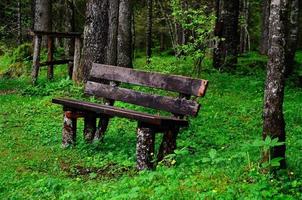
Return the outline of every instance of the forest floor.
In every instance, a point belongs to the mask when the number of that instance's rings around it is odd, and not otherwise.
[[[302,89],[297,86],[297,79],[292,78],[287,83],[284,108],[287,137],[287,157],[288,169],[274,175],[267,173],[259,163],[261,149],[262,117],[262,107],[266,59],[253,53],[240,57],[240,64],[236,73],[223,73],[212,69],[205,64],[200,76],[210,81],[208,92],[205,98],[199,100],[203,106],[197,118],[191,118],[189,128],[182,130],[177,141],[178,147],[174,154],[166,158],[166,163],[159,163],[155,171],[136,172],[135,167],[136,122],[125,119],[116,118],[111,121],[103,143],[85,144],[82,135],[83,121],[79,120],[77,146],[66,150],[61,150],[62,108],[50,102],[53,97],[67,97],[82,98],[82,88],[74,85],[66,77],[65,67],[56,68],[55,81],[46,82],[46,69],[41,70],[42,75],[37,86],[32,87],[28,76],[14,79],[0,78],[0,199],[302,199],[302,99]],[[135,62],[135,68],[174,74],[193,75],[192,60],[179,60],[167,55],[157,55],[152,60],[152,65],[145,66],[145,57],[138,57]],[[297,61],[302,64],[302,53],[299,53]],[[118,103],[117,105],[129,108],[134,106]],[[157,137],[157,147],[161,137],[160,133]]]

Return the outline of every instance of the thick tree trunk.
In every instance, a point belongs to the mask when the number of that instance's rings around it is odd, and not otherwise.
[[[265,91],[264,108],[264,117],[263,136],[264,140],[268,135],[272,138],[278,138],[280,142],[285,142],[285,123],[283,113],[283,106],[285,78],[286,55],[286,43],[285,45],[286,37],[285,32],[286,15],[288,0],[283,0],[279,1],[273,0],[270,6],[270,22],[269,20],[270,36],[269,34],[270,39],[269,58],[267,69],[267,74]],[[281,167],[284,168],[285,166],[285,152],[286,148],[285,145],[273,147],[269,152],[263,152],[263,161],[267,161],[274,158],[280,157],[284,158],[281,163]]]
[[[220,69],[233,69],[237,63],[237,48],[239,40],[238,39],[239,5],[239,0],[229,1],[221,0],[217,2],[217,14],[216,35],[221,39],[218,44],[216,49],[214,50],[214,54],[213,63],[215,68]]]
[[[64,27],[64,32],[75,32],[75,13],[74,2],[71,0],[64,0],[64,12],[65,10],[64,19],[64,23],[63,21]],[[71,39],[65,39],[64,42],[65,55],[69,58],[71,58],[74,56],[75,44],[75,39],[73,38]],[[68,70],[69,78],[72,79],[73,69],[73,63],[71,62],[69,63],[68,64]]]
[[[151,0],[147,0],[147,20],[146,37],[146,50],[147,64],[149,64],[151,60],[152,51],[151,47],[152,49],[152,5],[153,1]]]
[[[52,31],[52,17],[51,10],[52,4],[51,0],[36,0],[35,7],[35,18],[34,29],[37,31]],[[47,38],[46,38],[44,39],[43,40],[43,46],[47,44]]]
[[[108,13],[109,5],[108,0],[90,0],[87,2],[86,13],[86,19],[84,31],[84,35],[83,58],[83,63],[79,69],[79,77],[76,79],[86,82],[88,78],[93,62],[100,63],[104,63],[106,58],[106,50],[108,38],[108,29],[109,25],[108,20]]]
[[[295,56],[296,51],[298,42],[299,24],[299,0],[291,0],[290,3],[289,24],[288,22],[289,28],[287,34],[287,39],[286,58],[286,76],[288,76],[293,73],[294,62]]]
[[[108,40],[108,46],[107,51],[106,64],[113,65],[117,65],[117,40],[118,34],[119,14],[119,0],[110,0],[109,3],[109,21]]]
[[[118,66],[127,67],[132,67],[132,46],[131,21],[131,17],[132,13],[131,2],[130,0],[120,0],[119,13],[119,17],[118,38],[118,45],[117,53],[118,51],[117,62]]]
[[[266,55],[268,54],[269,42],[269,24],[270,10],[270,6],[271,0],[262,0],[262,22],[261,37],[259,50],[262,55]]]

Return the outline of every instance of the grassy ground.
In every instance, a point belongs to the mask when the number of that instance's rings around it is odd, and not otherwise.
[[[66,72],[63,67],[56,69],[55,81],[45,82],[46,71],[42,69],[42,74],[37,87],[31,87],[27,75],[17,79],[0,79],[0,199],[302,199],[302,125],[302,90],[290,80],[286,89],[284,110],[287,126],[287,150],[288,170],[280,172],[277,176],[261,173],[262,169],[258,163],[260,156],[260,148],[253,145],[254,141],[261,140],[263,90],[265,75],[264,71],[265,59],[253,53],[240,58],[240,67],[236,74],[220,73],[208,67],[203,68],[201,77],[211,81],[206,97],[199,100],[203,107],[198,117],[190,120],[190,127],[182,131],[178,139],[178,150],[166,160],[170,167],[160,164],[155,171],[137,173],[135,169],[136,122],[118,118],[112,120],[104,143],[87,145],[81,138],[83,123],[80,119],[78,130],[78,145],[73,149],[61,150],[62,107],[50,103],[53,97],[68,97],[82,98],[82,88],[73,86],[66,78]],[[136,68],[167,73],[190,75],[192,71],[191,60],[178,60],[166,55],[153,57],[153,66],[144,66],[144,57],[137,57],[135,64]],[[130,108],[134,107],[119,103],[118,105]],[[158,142],[162,135],[157,135]]]

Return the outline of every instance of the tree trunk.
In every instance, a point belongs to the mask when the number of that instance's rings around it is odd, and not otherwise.
[[[109,5],[108,0],[89,0],[86,5],[86,20],[84,30],[84,34],[83,57],[83,63],[79,69],[79,75],[78,80],[86,82],[88,78],[93,62],[98,63],[104,63],[106,58],[106,48],[108,39],[108,29],[109,25],[108,20],[108,13]]]
[[[146,42],[146,50],[147,64],[149,64],[151,60],[152,50],[152,20],[152,5],[153,1],[151,0],[147,0],[147,19]]]
[[[22,17],[21,10],[22,12],[21,7],[21,0],[18,0],[17,5],[18,9],[17,16],[17,23],[18,29],[17,27],[18,31],[18,44],[20,45],[22,42]]]
[[[118,48],[117,50],[118,54],[117,61],[118,66],[127,67],[132,67],[132,46],[131,21],[132,10],[131,7],[131,1],[129,0],[120,0],[119,13],[119,17],[118,38]]]
[[[295,55],[297,47],[298,40],[299,26],[299,0],[291,0],[290,3],[289,24],[288,22],[289,27],[287,35],[287,39],[286,58],[286,76],[292,75],[293,71]]]
[[[283,113],[283,106],[285,78],[286,54],[286,45],[284,41],[286,41],[285,28],[286,30],[286,15],[288,0],[277,1],[273,0],[270,5],[270,16],[269,25],[270,35],[269,33],[270,40],[269,59],[267,69],[267,74],[265,91],[264,108],[264,114],[263,136],[264,140],[268,135],[272,138],[277,138],[281,142],[285,142],[285,123]],[[271,159],[279,157],[284,158],[281,162],[281,168],[285,168],[285,155],[286,145],[273,147],[269,152],[263,152],[263,161],[265,162]]]
[[[64,27],[64,31],[67,32],[75,32],[75,13],[74,2],[71,0],[64,0],[64,13],[65,11],[64,18],[64,23],[63,21]],[[71,58],[74,56],[75,44],[75,39],[73,38],[71,39],[65,39],[64,42],[65,55],[69,58]],[[68,64],[68,70],[69,78],[72,79],[73,68],[73,64],[74,63],[70,62]]]
[[[52,23],[51,4],[51,0],[36,0],[35,9],[35,18],[34,29],[37,31],[48,31],[48,32],[52,31]],[[43,40],[43,46],[47,44],[47,39],[46,36]]]
[[[109,3],[109,21],[108,40],[108,44],[107,53],[106,64],[113,65],[117,65],[117,41],[118,33],[119,13],[119,0],[110,0]]]
[[[250,50],[250,39],[248,30],[249,16],[249,1],[247,0],[241,0],[241,6],[240,4],[241,10],[241,17],[242,21],[240,29],[240,44],[239,49],[240,53],[245,53]]]
[[[262,25],[261,36],[260,45],[260,49],[259,49],[261,54],[263,55],[267,55],[268,54],[269,40],[269,26],[270,8],[270,4],[271,0],[263,0],[262,7]]]
[[[237,48],[239,40],[238,39],[239,5],[239,0],[230,1],[222,0],[217,2],[217,9],[218,7],[217,14],[216,34],[220,39],[217,47],[214,51],[214,67],[218,69],[233,69],[237,63]]]

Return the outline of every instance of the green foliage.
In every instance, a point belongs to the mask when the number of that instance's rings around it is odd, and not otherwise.
[[[183,29],[187,31],[187,35],[189,35],[189,39],[187,43],[179,46],[178,49],[179,55],[187,56],[191,56],[193,58],[195,67],[197,72],[200,73],[200,68],[207,53],[211,48],[208,46],[216,40],[213,33],[216,16],[212,13],[209,14],[207,5],[202,8],[183,8],[182,1],[178,0],[172,0],[171,4],[173,11],[172,15],[174,16],[176,23],[180,24]]]
[[[265,75],[261,67],[255,73],[244,71],[234,74],[218,73],[209,66],[203,69],[201,77],[210,80],[210,86],[206,97],[200,100],[202,108],[198,117],[190,119],[190,127],[182,130],[178,137],[178,147],[174,154],[165,157],[166,163],[160,163],[155,171],[135,172],[136,122],[127,119],[115,118],[111,120],[103,143],[86,144],[82,138],[83,120],[78,121],[77,147],[61,150],[62,108],[51,103],[51,98],[60,97],[83,98],[82,88],[73,85],[69,79],[62,79],[67,70],[62,67],[55,70],[55,81],[45,82],[46,70],[42,70],[38,85],[34,87],[30,86],[29,76],[16,79],[0,79],[0,195],[0,199],[231,199],[301,199],[302,191],[301,151],[302,141],[301,112],[302,90],[291,85],[286,88],[284,109],[287,126],[287,157],[288,169],[275,175],[268,173],[263,175],[259,161],[262,148],[278,144],[272,139],[253,145],[255,140],[260,140],[262,131],[262,104]],[[145,70],[184,75],[192,75],[191,67],[193,63],[192,59],[181,60],[171,56],[153,56],[153,64],[146,66],[144,56],[135,61],[135,67]],[[252,53],[241,58],[239,63],[249,64],[255,59],[263,59]],[[157,150],[162,135],[158,134],[156,138]],[[132,109],[131,105],[119,103],[118,106]]]

